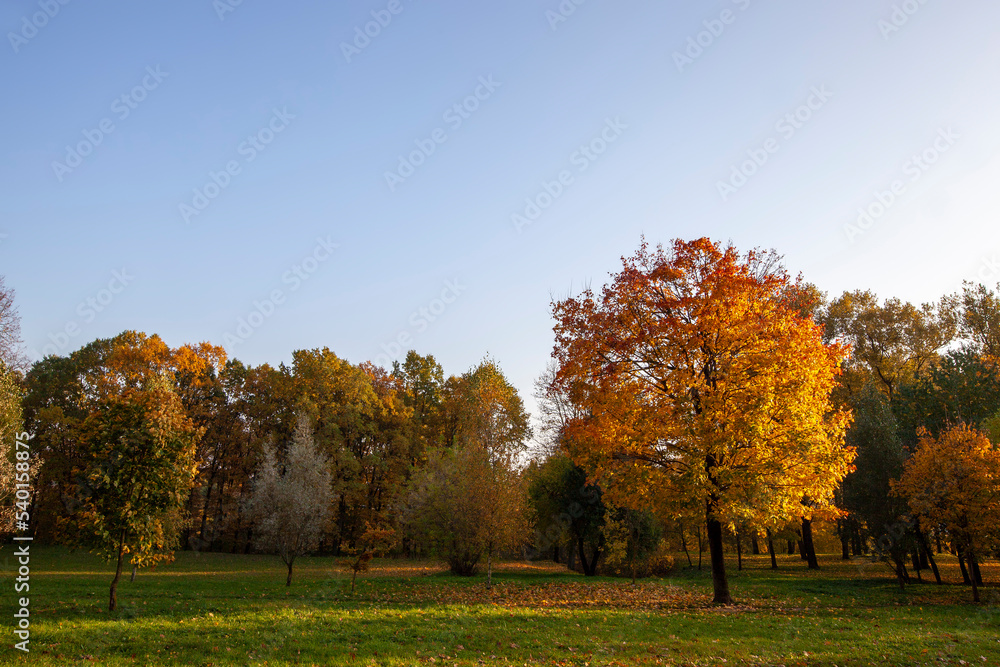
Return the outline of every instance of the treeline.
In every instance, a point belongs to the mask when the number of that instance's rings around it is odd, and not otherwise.
[[[701,239],[654,250],[643,244],[604,289],[553,303],[556,345],[552,363],[536,382],[539,432],[533,433],[521,398],[495,361],[488,358],[460,375],[447,375],[434,357],[411,352],[391,369],[345,361],[328,349],[295,351],[290,365],[248,367],[209,342],[172,348],[157,336],[131,331],[28,365],[19,354],[19,324],[12,293],[0,284],[0,426],[7,455],[0,458],[5,533],[22,517],[37,541],[96,548],[122,567],[149,567],[177,550],[278,553],[288,565],[288,583],[296,556],[312,552],[349,557],[356,575],[378,554],[440,556],[459,574],[471,574],[503,555],[556,560],[589,575],[603,573],[634,577],[666,572],[680,550],[692,566],[707,547],[717,603],[730,602],[723,552],[769,553],[798,551],[810,567],[817,567],[814,521],[839,540],[842,557],[885,562],[903,585],[927,568],[939,579],[934,555],[951,550],[978,598],[982,559],[999,555],[1000,530],[1000,295],[983,285],[966,284],[961,292],[918,306],[859,290],[829,299],[811,284],[789,278],[773,251],[745,253]],[[26,460],[15,459],[11,443],[18,432],[32,439]],[[31,498],[14,498],[17,475],[32,479]]]
[[[244,553],[252,548],[254,527],[246,511],[256,473],[270,451],[283,458],[299,419],[305,419],[330,468],[334,501],[332,520],[324,528],[320,551],[337,554],[356,545],[367,525],[395,523],[406,483],[434,450],[451,447],[470,438],[477,370],[446,378],[435,358],[411,353],[390,372],[367,363],[353,365],[327,349],[295,351],[291,366],[247,366],[237,360],[228,360],[223,349],[206,343],[170,348],[157,336],[128,331],[114,338],[95,341],[66,357],[51,356],[34,364],[24,379],[24,425],[33,435],[33,454],[45,462],[38,472],[31,524],[38,541],[58,542],[75,539],[80,517],[95,493],[95,471],[108,480],[137,474],[147,462],[128,459],[128,450],[119,458],[107,458],[102,419],[114,405],[137,400],[140,392],[163,378],[177,401],[177,419],[188,422],[196,441],[191,463],[194,473],[184,498],[179,534],[183,548]],[[523,411],[515,393],[508,408]],[[490,369],[499,372],[490,360],[477,373]],[[527,429],[527,416],[515,415]],[[516,436],[523,444],[527,430]]]

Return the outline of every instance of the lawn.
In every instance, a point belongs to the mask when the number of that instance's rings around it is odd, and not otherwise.
[[[110,566],[89,554],[57,548],[32,548],[30,653],[13,650],[14,560],[9,545],[0,552],[8,643],[0,652],[0,664],[87,665],[509,665],[1000,665],[1000,588],[984,589],[985,604],[972,605],[970,589],[960,586],[957,563],[945,558],[943,572],[950,585],[919,584],[901,593],[885,566],[825,556],[818,572],[809,572],[797,557],[781,556],[777,573],[770,570],[767,556],[746,558],[743,573],[731,562],[731,585],[739,604],[730,608],[712,607],[710,573],[680,568],[673,577],[638,582],[583,577],[553,564],[506,563],[499,568],[492,592],[486,589],[484,576],[464,580],[448,575],[438,563],[379,560],[351,594],[349,577],[332,558],[302,559],[290,589],[284,586],[285,572],[278,558],[181,552],[174,563],[140,573],[133,584],[125,577],[119,591],[119,611],[106,612]],[[982,572],[989,582],[1000,580],[1000,566],[991,562]]]

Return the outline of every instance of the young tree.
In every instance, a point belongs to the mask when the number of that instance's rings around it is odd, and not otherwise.
[[[426,465],[416,471],[410,481],[402,509],[401,518],[409,536],[419,545],[444,558],[448,563],[452,573],[461,576],[473,576],[486,548],[486,538],[482,519],[486,513],[485,500],[477,488],[476,481],[484,475],[485,459],[472,449],[438,448],[430,451]]]
[[[526,484],[519,465],[519,458],[524,454],[530,429],[521,399],[494,362],[488,358],[456,381],[451,408],[455,415],[455,430],[451,447],[433,452],[426,467],[416,473],[411,483],[406,515],[411,533],[447,558],[454,574],[473,575],[481,558],[487,556],[487,586],[492,584],[492,561],[501,551],[517,546],[527,534]]]
[[[330,518],[333,500],[329,462],[316,446],[310,424],[306,418],[300,418],[283,462],[279,463],[274,447],[266,449],[264,461],[257,472],[248,504],[248,514],[254,522],[254,545],[260,551],[277,554],[287,567],[286,586],[291,586],[294,560],[300,556],[310,553],[319,546],[323,531]]]
[[[527,535],[527,490],[519,463],[527,448],[527,441],[531,434],[528,415],[516,390],[508,381],[494,361],[486,359],[464,376],[466,391],[459,420],[458,447],[474,450],[483,460],[483,464],[473,469],[478,473],[474,481],[485,502],[482,526],[485,536],[485,549],[487,560],[487,587],[492,586],[492,562],[499,552],[517,546]]]
[[[176,546],[181,512],[195,474],[195,448],[201,433],[186,416],[180,401],[166,376],[147,380],[144,387],[127,390],[122,395],[109,398],[100,409],[91,414],[82,425],[83,467],[77,470],[75,495],[79,508],[76,525],[67,527],[81,541],[116,563],[116,571],[110,586],[109,611],[117,607],[117,589],[126,555],[130,554],[133,565],[144,566],[171,559]]]
[[[365,530],[359,538],[357,546],[346,546],[342,549],[353,557],[345,562],[347,566],[352,572],[351,592],[355,592],[356,576],[361,572],[367,571],[370,562],[373,558],[386,552],[394,547],[396,543],[396,531],[391,527],[384,525],[376,525],[366,524]]]
[[[950,535],[967,560],[973,573],[971,579],[974,601],[979,602],[976,572],[978,561],[1000,543],[1000,452],[982,432],[962,425],[949,429],[936,438],[921,430],[917,450],[906,464],[902,477],[894,486],[894,491],[908,502],[911,509],[925,526],[942,526]]]
[[[723,556],[723,526],[737,519],[758,523],[803,516],[802,497],[819,506],[828,504],[838,483],[847,473],[854,454],[842,445],[848,414],[832,411],[829,399],[845,349],[823,343],[821,328],[798,311],[802,285],[790,280],[773,253],[750,252],[742,259],[735,250],[702,239],[691,242],[676,241],[669,253],[661,247],[652,253],[645,242],[598,297],[591,292],[554,304],[558,381],[588,413],[569,427],[572,456],[596,478],[614,503],[639,508],[661,495],[665,506],[694,500],[704,507],[711,554],[715,603],[731,604]]]

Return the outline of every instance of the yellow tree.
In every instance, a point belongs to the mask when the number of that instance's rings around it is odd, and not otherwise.
[[[824,345],[821,328],[798,308],[804,285],[789,279],[773,252],[751,252],[742,258],[735,249],[701,239],[690,242],[676,241],[669,252],[660,247],[653,251],[645,243],[598,296],[589,291],[554,305],[557,371],[556,380],[587,413],[567,426],[570,453],[606,491],[614,504],[632,507],[700,504],[704,509],[711,556],[715,603],[731,604],[723,554],[723,526],[752,521],[761,526],[792,519],[829,506],[839,481],[849,472],[853,453],[842,444],[849,414],[831,409],[830,397],[845,350],[837,344]]]
[[[893,485],[895,494],[907,499],[910,508],[924,525],[941,527],[948,532],[969,563],[974,601],[979,602],[978,579],[978,559],[990,552],[1000,539],[1000,451],[990,441],[986,434],[961,424],[946,431],[936,439],[923,429],[919,432],[920,437],[916,451],[906,464],[901,479]]]

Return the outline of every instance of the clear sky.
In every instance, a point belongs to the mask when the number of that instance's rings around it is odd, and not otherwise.
[[[833,295],[859,287],[917,302],[936,299],[968,279],[1000,280],[1000,4],[992,0],[840,0],[836,2],[525,0],[486,3],[451,0],[369,0],[362,2],[191,0],[156,1],[6,0],[0,7],[0,82],[0,272],[16,290],[29,354],[68,353],[87,342],[131,329],[159,333],[170,345],[210,340],[249,364],[289,362],[292,350],[327,346],[352,362],[388,359],[409,347],[435,355],[449,373],[462,373],[489,352],[527,398],[552,349],[550,300],[603,282],[645,234],[651,242],[706,236],[748,247],[773,247],[785,255],[787,266]]]

